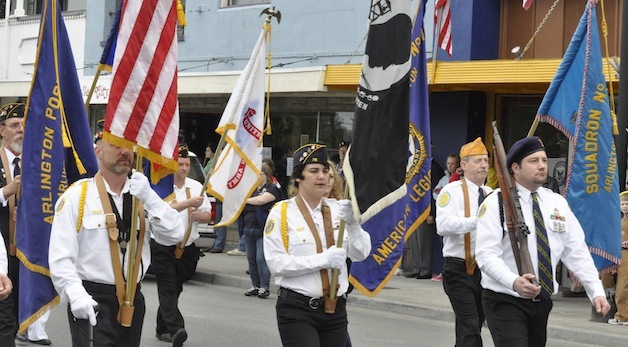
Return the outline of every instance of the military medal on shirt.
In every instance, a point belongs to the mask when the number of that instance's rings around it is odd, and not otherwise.
[[[550,229],[555,232],[560,233],[565,233],[566,231],[566,225],[565,221],[566,221],[565,217],[560,214],[559,210],[555,208],[550,216]]]

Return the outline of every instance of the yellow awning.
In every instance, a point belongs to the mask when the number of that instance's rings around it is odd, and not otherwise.
[[[500,93],[529,94],[544,94],[556,71],[561,61],[560,59],[525,59],[523,60],[494,60],[451,62],[437,62],[434,83],[429,86],[430,91],[457,91],[470,90]],[[359,82],[361,67],[359,63],[349,65],[328,65],[324,81],[325,85],[331,90],[335,89],[346,90],[355,90]],[[608,64],[605,59],[603,66],[607,81],[612,80],[617,88],[618,78],[614,69],[610,67],[611,79],[608,75]],[[431,78],[433,66],[429,61],[427,65],[428,79]]]

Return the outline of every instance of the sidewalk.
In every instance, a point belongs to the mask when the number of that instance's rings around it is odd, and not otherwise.
[[[384,289],[374,298],[368,298],[355,289],[348,299],[350,305],[357,305],[377,310],[383,310],[430,319],[454,322],[454,315],[447,296],[444,292],[442,283],[399,276],[393,276]],[[559,294],[553,297],[554,306],[549,320],[548,333],[549,338],[575,342],[597,346],[628,346],[628,326],[613,326],[609,324],[590,321],[591,313],[591,304],[587,298],[564,298]],[[231,286],[241,288],[243,292],[251,286],[249,276],[245,273],[248,268],[246,256],[230,256],[225,253],[217,254],[204,253],[207,255],[200,259],[194,280],[212,284]],[[276,298],[277,287],[271,284],[271,298]],[[230,241],[225,251],[232,249],[233,245]]]

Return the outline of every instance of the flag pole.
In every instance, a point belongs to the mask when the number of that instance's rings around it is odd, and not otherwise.
[[[85,102],[85,108],[87,112],[89,118],[89,107],[91,99],[101,72],[100,66],[97,70],[93,80]]]
[[[442,9],[437,16],[437,24],[434,30],[434,35],[432,57],[432,72],[429,79],[429,84],[434,84],[435,79],[436,67],[437,63],[438,43],[441,29],[442,13]],[[435,5],[436,5],[436,0]]]
[[[337,293],[338,282],[340,270],[338,269],[332,269],[332,276],[330,286],[329,296],[332,300],[336,299]],[[343,243],[344,233],[346,225],[346,220],[340,220],[338,235],[338,239],[336,247],[341,248],[343,247]],[[343,196],[344,200],[349,198],[349,185],[345,183],[345,187]],[[348,161],[348,151],[344,158]]]
[[[616,136],[617,160],[620,192],[624,190],[626,178],[627,154],[627,144],[628,142],[626,128],[628,116],[628,107],[618,107],[617,119],[619,134]],[[620,64],[619,73],[619,100],[626,100],[625,96],[628,95],[628,25],[622,25],[621,40],[621,58],[624,63]],[[622,23],[628,23],[628,0],[624,0],[622,3]]]
[[[271,7],[264,9],[260,15],[267,14],[267,17],[262,27],[266,31],[266,35],[269,35],[271,31],[271,26],[270,24],[273,17],[277,18],[278,23],[280,23],[281,17],[281,11],[276,11],[274,6]],[[191,234],[192,227],[192,223],[188,223],[182,242],[178,243],[174,253],[176,259],[180,259],[182,256],[186,245]],[[216,160],[212,160],[207,174],[204,181],[200,196],[203,196],[206,192],[210,177],[216,165]],[[221,153],[225,146],[227,130],[222,133],[222,134],[214,156],[216,159],[220,157]],[[265,116],[268,126],[264,128],[270,132],[270,117],[268,112],[270,89],[270,81],[268,81],[268,95],[266,105],[266,111]],[[268,62],[268,68],[270,72],[270,59],[271,55],[269,51],[268,57],[269,63]]]
[[[138,244],[138,239],[137,230],[139,202],[137,197],[133,196],[132,201],[130,236],[128,248],[129,251],[128,256],[127,281],[125,289],[125,295],[123,303],[120,307],[119,321],[122,326],[130,328],[134,310],[134,294],[133,289],[136,282],[137,275],[134,270],[135,266],[135,260]],[[138,154],[136,160],[135,170],[138,172],[142,172],[143,156]]]
[[[184,252],[185,246],[187,243],[191,234],[192,227],[192,223],[189,222],[186,229],[183,239],[180,243],[177,244],[174,254],[176,259],[181,259]],[[206,192],[210,177],[211,174],[216,165],[216,160],[212,160],[201,190],[200,195],[202,198]],[[217,146],[216,152],[214,154],[214,158],[218,159],[222,151],[225,146],[226,140],[226,135],[227,131],[222,133],[221,137]]]

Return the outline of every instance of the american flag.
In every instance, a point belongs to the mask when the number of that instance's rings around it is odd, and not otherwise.
[[[435,22],[438,29],[438,43],[439,47],[448,52],[449,56],[451,56],[453,51],[452,47],[451,26],[450,0],[437,0],[435,7]]]
[[[104,138],[114,144],[128,148],[138,145],[137,152],[152,162],[161,164],[175,171],[177,170],[176,156],[179,127],[179,113],[177,95],[177,40],[176,31],[177,23],[176,0],[146,0],[142,1],[124,1],[113,65],[113,78],[110,97],[106,112]]]
[[[529,9],[531,6],[533,2],[533,0],[523,0],[522,6],[525,10],[529,10]]]

